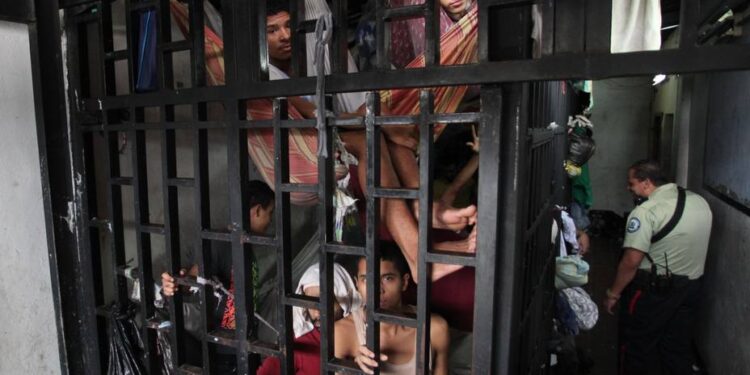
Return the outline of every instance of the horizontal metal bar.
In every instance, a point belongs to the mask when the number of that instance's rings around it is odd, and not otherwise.
[[[161,235],[165,234],[165,229],[163,224],[145,224],[139,226],[141,232],[155,234],[161,234]]]
[[[265,236],[249,235],[245,233],[242,238],[242,243],[247,244],[267,246],[278,246],[278,242],[277,238]]]
[[[481,115],[480,113],[472,112],[466,113],[442,113],[432,114],[427,116],[427,121],[432,123],[455,124],[467,124],[476,123],[480,121]]]
[[[178,374],[191,375],[202,375],[203,373],[203,369],[199,367],[193,365],[187,364],[183,364],[177,369],[178,373]]]
[[[364,127],[364,117],[360,116],[355,117],[347,118],[340,118],[333,119],[329,122],[332,126],[341,127]]]
[[[248,346],[249,351],[255,353],[262,354],[268,356],[279,356],[281,353],[277,345],[259,340],[252,340],[254,341],[249,341]]]
[[[375,118],[375,125],[409,125],[416,124],[420,118],[417,116],[380,116]]]
[[[191,49],[192,45],[192,40],[182,40],[179,41],[164,43],[159,48],[164,52],[173,52],[186,51]]]
[[[219,329],[208,333],[207,336],[207,341],[211,342],[225,346],[231,347],[235,347],[237,342],[234,330]]]
[[[476,267],[476,259],[475,255],[471,253],[455,252],[433,250],[432,252],[428,252],[425,256],[426,263],[434,263],[456,265],[460,265],[472,267]]]
[[[290,129],[296,129],[315,128],[316,124],[316,119],[284,119],[279,122],[281,128]],[[239,129],[248,129],[269,128],[273,128],[274,124],[273,120],[252,120],[250,121],[240,121],[238,125]]]
[[[373,314],[374,321],[394,324],[416,328],[418,325],[416,314],[402,313],[397,313],[389,311],[378,311]]]
[[[297,120],[280,120],[280,128],[291,129],[295,128],[297,129],[312,128],[316,128],[316,119],[299,119]]]
[[[314,19],[312,20],[308,20],[299,22],[298,26],[296,29],[296,33],[299,34],[305,34],[314,32],[316,26],[317,20],[318,19]]]
[[[231,234],[227,232],[220,232],[207,230],[203,230],[201,233],[201,238],[206,240],[219,241],[230,242],[231,240]]]
[[[419,191],[415,189],[395,188],[376,188],[373,192],[373,197],[378,198],[408,199],[418,199]]]
[[[99,229],[110,230],[110,227],[111,223],[109,220],[105,219],[100,219],[95,217],[90,219],[89,220],[89,225],[90,227],[94,227]]]
[[[191,188],[195,186],[195,180],[192,178],[169,178],[168,181],[169,186],[182,187],[186,187]]]
[[[103,124],[85,125],[79,125],[79,129],[84,132],[90,132],[107,130],[112,131],[146,130],[184,130],[207,129],[223,129],[228,126],[228,122],[214,121],[196,121],[194,122],[172,122],[150,123],[127,123],[108,125],[104,126]],[[182,103],[186,105],[191,103]]]
[[[386,9],[384,12],[384,19],[387,21],[402,19],[413,18],[420,18],[424,16],[425,6],[423,5],[411,5],[409,6],[403,6],[392,8]]]
[[[345,360],[337,358],[333,358],[326,366],[328,371],[336,372],[338,374],[352,374],[356,375],[365,374],[359,368],[356,363],[350,360]]]
[[[366,249],[363,247],[346,245],[334,243],[329,243],[324,246],[325,251],[336,254],[348,255],[353,256],[362,257],[366,256]]]
[[[281,184],[280,189],[282,192],[289,193],[296,192],[317,193],[318,191],[318,185],[316,184],[289,183],[283,183],[285,184]]]
[[[296,295],[282,297],[282,303],[286,305],[306,308],[311,309],[319,309],[319,297],[314,297],[302,295]]]
[[[128,186],[132,186],[133,182],[133,181],[132,177],[113,177],[111,178],[110,179],[110,184],[113,185]]]
[[[536,128],[534,129],[529,129],[528,133],[531,138],[532,148],[536,147],[540,145],[548,142],[552,140],[556,132],[542,128]]]
[[[126,50],[117,50],[119,51],[114,51],[106,53],[105,55],[105,59],[109,61],[127,60],[128,56],[128,51]]]
[[[326,76],[326,91],[330,93],[357,92],[383,89],[423,87],[427,81],[434,86],[471,85],[489,83],[577,79],[601,79],[619,77],[640,76],[657,74],[696,73],[712,71],[750,70],[750,46],[738,44],[708,46],[614,54],[584,52],[550,56],[532,60],[513,60],[451,66],[439,66],[415,69],[372,71],[347,74],[335,74]],[[166,102],[176,104],[217,101],[241,97],[246,99],[268,97],[299,95],[307,95],[315,91],[316,77],[307,77],[283,80],[257,82],[233,89],[225,87],[204,87],[175,91],[169,90],[147,93],[105,97],[101,98],[103,109],[123,108],[129,105],[147,106],[157,102]],[[99,111],[99,98],[84,99],[85,108],[90,111]]]

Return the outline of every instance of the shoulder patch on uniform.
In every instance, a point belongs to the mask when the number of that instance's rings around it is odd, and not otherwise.
[[[628,223],[627,228],[627,232],[629,233],[633,233],[639,230],[641,225],[640,220],[637,218],[631,218],[631,219]]]

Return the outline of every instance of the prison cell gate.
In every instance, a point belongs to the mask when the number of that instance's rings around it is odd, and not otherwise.
[[[476,268],[476,276],[473,373],[543,373],[547,358],[545,342],[550,329],[553,257],[549,243],[550,207],[565,197],[563,166],[565,136],[544,128],[553,120],[561,124],[572,107],[560,101],[561,79],[596,78],[667,72],[691,72],[748,68],[747,46],[696,46],[699,11],[683,4],[682,25],[687,25],[678,50],[609,55],[609,1],[538,1],[546,20],[541,58],[529,61],[530,1],[479,0],[479,63],[465,66],[439,67],[436,2],[402,9],[387,9],[382,0],[376,1],[379,70],[346,75],[346,0],[333,0],[335,30],[332,47],[333,74],[325,79],[328,92],[366,91],[402,87],[481,84],[481,109],[477,113],[433,114],[429,90],[422,93],[418,116],[380,116],[375,93],[369,95],[367,116],[354,120],[329,118],[324,136],[330,139],[333,126],[364,125],[368,137],[367,220],[366,247],[353,247],[331,242],[331,159],[320,159],[318,185],[289,184],[286,152],[276,153],[276,235],[272,238],[248,235],[246,187],[248,172],[246,133],[251,126],[273,127],[277,150],[285,150],[288,129],[315,126],[313,121],[286,119],[286,101],[276,99],[272,121],[247,121],[243,116],[246,99],[310,94],[314,91],[315,79],[305,78],[266,82],[265,2],[221,0],[225,42],[226,86],[206,88],[202,1],[189,0],[191,39],[171,41],[168,0],[118,2],[72,0],[37,3],[41,58],[58,63],[42,69],[45,112],[49,157],[60,156],[50,174],[54,212],[66,212],[66,202],[72,203],[72,231],[55,226],[68,366],[75,373],[101,373],[106,367],[104,316],[109,299],[104,286],[113,291],[111,298],[124,303],[128,298],[124,278],[116,276],[127,263],[123,195],[131,195],[140,292],[141,333],[147,350],[142,357],[149,373],[158,372],[154,310],[152,242],[163,240],[168,268],[175,273],[180,265],[178,197],[189,194],[194,202],[197,263],[206,265],[212,242],[230,244],[236,285],[237,327],[232,337],[210,331],[208,289],[200,286],[205,338],[201,344],[203,369],[188,366],[181,343],[185,338],[180,296],[167,301],[173,329],[169,330],[175,364],[188,373],[205,372],[211,361],[211,345],[232,346],[238,354],[238,370],[245,374],[257,365],[258,354],[280,356],[285,374],[292,370],[291,306],[322,309],[321,371],[357,372],[351,363],[332,359],[331,261],[334,254],[367,255],[369,273],[367,289],[377,292],[377,200],[388,198],[415,198],[428,203],[420,205],[419,260],[421,271],[433,263],[454,263]],[[433,124],[478,122],[480,141],[478,247],[475,257],[430,250],[432,141],[428,135]],[[321,299],[293,295],[290,271],[289,194],[296,191],[317,192],[320,198],[318,217],[321,231]],[[407,122],[420,126],[420,189],[380,189],[377,176],[378,135],[382,127]],[[248,246],[267,245],[278,247],[279,332],[279,343],[260,343],[250,327],[253,310]],[[394,18],[423,15],[426,19],[425,68],[406,71],[387,71],[386,24]],[[134,92],[137,15],[146,10],[156,11],[158,89],[154,92]],[[212,227],[208,133],[217,130],[225,133],[229,229]],[[378,351],[378,322],[394,322],[417,327],[419,338],[425,337],[430,283],[420,272],[417,316],[399,316],[376,310],[369,318],[368,346]],[[163,219],[151,212],[147,164],[161,163]],[[192,178],[178,174],[176,132],[192,134]],[[190,88],[175,88],[172,55],[182,51],[190,54]],[[113,6],[124,6],[127,46],[116,49],[113,40]],[[297,1],[289,2],[294,30],[311,30],[310,23],[300,22],[302,9]],[[120,134],[126,134],[134,149],[127,165],[120,165]],[[301,38],[295,38],[292,59],[295,73],[304,73]],[[160,155],[150,155],[146,146],[147,131],[161,135]],[[210,102],[222,105],[221,119],[209,117]],[[189,107],[190,120],[176,121],[177,107]],[[115,81],[122,66],[129,79],[124,88]],[[428,355],[418,349],[418,367],[423,373]],[[94,170],[104,168],[104,183],[99,183]],[[146,122],[154,107],[159,120]],[[106,197],[103,204],[96,199],[98,193]],[[367,306],[378,306],[372,296]],[[420,349],[429,343],[419,339]]]

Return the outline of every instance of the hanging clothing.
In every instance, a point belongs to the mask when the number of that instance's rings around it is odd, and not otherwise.
[[[659,0],[612,0],[611,48],[611,53],[620,53],[661,49],[661,6]]]
[[[424,52],[425,42],[425,22],[424,18],[411,18],[413,19],[394,21],[391,24],[391,63],[397,68],[404,68],[418,56]],[[444,9],[440,6],[440,19],[439,24],[441,37],[456,22],[452,20]],[[390,7],[393,8],[423,4],[425,0],[391,0]]]
[[[441,36],[441,65],[469,64],[477,61],[477,50],[478,12],[475,4],[466,15]],[[317,131],[313,129],[289,129],[290,183],[317,183]],[[248,146],[250,156],[266,182],[272,184],[274,180],[274,151],[273,130],[268,128],[248,130]],[[224,85],[223,40],[206,25],[204,32],[205,36],[206,70],[209,85]],[[394,89],[381,91],[381,99],[390,109],[391,115],[411,115],[419,113],[419,89]],[[468,85],[433,88],[435,100],[435,111],[441,113],[450,113],[455,112],[468,89]],[[248,119],[260,120],[271,119],[273,115],[271,99],[254,99],[247,102],[247,111]],[[188,35],[189,18],[187,6],[175,0],[171,0],[170,5],[173,16],[183,34]],[[313,193],[291,193],[292,204],[309,205],[317,204],[317,195]],[[288,109],[290,119],[300,119],[304,117],[290,102]],[[424,67],[424,56],[420,55],[407,66],[411,68]],[[435,136],[439,135],[445,125],[436,125]],[[273,80],[275,71],[268,69]]]

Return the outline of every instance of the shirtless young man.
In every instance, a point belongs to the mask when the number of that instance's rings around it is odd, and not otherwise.
[[[335,343],[335,357],[345,359],[353,359],[365,373],[371,374],[373,368],[380,367],[380,374],[414,374],[416,370],[416,348],[417,332],[416,328],[380,322],[380,345],[381,359],[377,360],[371,350],[363,345],[365,333],[358,330],[354,315],[338,321],[334,325]],[[415,307],[403,304],[402,293],[407,289],[410,279],[407,266],[400,251],[394,246],[385,246],[381,249],[380,272],[380,309],[396,312],[414,312]],[[445,320],[440,316],[432,314],[430,326],[431,373],[437,375],[448,374],[448,354],[450,340],[448,326]],[[356,280],[358,289],[364,301],[366,298],[366,262],[363,257],[359,262]]]

